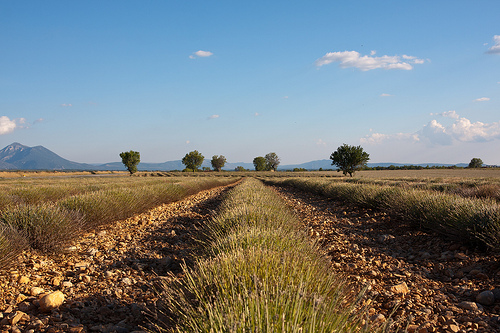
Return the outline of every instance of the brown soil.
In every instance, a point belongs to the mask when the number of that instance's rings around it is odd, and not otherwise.
[[[0,332],[132,332],[152,328],[151,322],[155,322],[155,311],[158,298],[155,287],[159,281],[165,280],[168,273],[181,274],[181,262],[189,262],[191,253],[196,247],[193,236],[204,221],[210,218],[220,202],[221,194],[229,187],[222,187],[201,192],[176,203],[162,205],[145,213],[84,235],[72,244],[64,254],[46,255],[34,252],[25,252],[11,268],[0,273]],[[34,287],[42,288],[44,293],[59,290],[63,292],[66,302],[58,309],[48,313],[40,313],[38,291]]]
[[[462,244],[447,240],[431,231],[427,232],[421,231],[399,219],[380,212],[353,207],[321,196],[303,192],[290,188],[274,187],[305,224],[313,238],[319,241],[324,251],[331,259],[333,269],[345,276],[355,289],[369,288],[362,301],[368,310],[368,320],[384,322],[394,320],[391,331],[426,332],[500,332],[500,289],[494,290],[497,297],[492,305],[481,304],[476,298],[479,293],[500,287],[500,255],[490,254],[468,248]]]

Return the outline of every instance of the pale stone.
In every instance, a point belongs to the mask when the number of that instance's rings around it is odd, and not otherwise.
[[[73,286],[72,282],[68,281],[63,281],[61,285],[64,288],[71,288]]]
[[[385,320],[385,316],[382,314],[376,314],[372,316],[371,317],[370,319],[372,323],[377,324],[383,323]]]
[[[55,291],[45,296],[39,301],[40,307],[40,311],[45,312],[47,312],[57,308],[64,303],[64,294],[60,291]]]
[[[121,282],[126,285],[131,285],[133,284],[130,278],[123,278]]]
[[[409,291],[407,284],[404,282],[401,283],[393,286],[389,289],[394,293],[397,294],[407,294]]]
[[[30,279],[29,278],[25,276],[21,276],[18,281],[20,285],[21,284],[26,284],[30,282]]]
[[[38,296],[40,294],[44,292],[44,289],[43,289],[39,287],[32,287],[30,291],[30,295],[34,296]]]

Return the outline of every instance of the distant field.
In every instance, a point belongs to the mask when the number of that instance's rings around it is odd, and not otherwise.
[[[355,177],[366,178],[412,178],[416,177],[423,178],[496,178],[500,179],[500,168],[493,168],[489,169],[485,168],[479,169],[435,169],[413,170],[372,170],[356,172]]]

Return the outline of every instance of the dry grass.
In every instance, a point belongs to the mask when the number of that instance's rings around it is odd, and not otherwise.
[[[80,231],[89,229],[143,212],[157,205],[175,201],[203,190],[236,182],[238,178],[211,178],[195,179],[187,178],[167,179],[159,178],[151,179],[135,177],[69,178],[50,178],[26,179],[17,182],[7,181],[0,182],[0,253],[3,258],[13,258],[25,244],[34,249],[46,252],[57,251],[73,239]],[[0,259],[0,266],[5,265],[6,259]]]

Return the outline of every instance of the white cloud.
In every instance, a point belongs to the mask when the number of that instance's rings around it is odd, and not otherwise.
[[[68,104],[64,103],[66,104],[62,104],[59,106],[66,107],[72,107],[72,104]]]
[[[455,119],[459,119],[460,116],[457,114],[455,110],[452,110],[448,111],[436,114],[437,115],[441,115],[441,116],[450,118]]]
[[[364,71],[366,71],[380,68],[385,69],[396,69],[409,70],[413,69],[412,64],[420,64],[424,63],[424,60],[418,59],[416,57],[404,55],[403,57],[397,56],[389,56],[385,55],[380,57],[374,57],[372,51],[371,56],[361,56],[357,51],[344,51],[342,52],[331,52],[320,58],[315,61],[315,65],[318,67],[329,64],[333,62],[340,62],[340,67],[343,68],[354,67]]]
[[[473,101],[478,102],[488,101],[491,99],[487,97],[483,97],[481,98],[476,99]]]
[[[260,116],[260,113],[256,112],[255,111],[254,116]]]
[[[489,124],[478,121],[473,123],[468,119],[464,117],[460,117],[454,110],[433,115],[454,119],[450,125],[444,125],[435,119],[432,120],[415,133],[405,133],[391,134],[373,133],[360,139],[361,143],[377,145],[387,141],[397,141],[426,142],[431,145],[448,146],[458,142],[471,142],[469,143],[490,141],[500,139],[500,122],[494,122]]]
[[[38,119],[37,119],[32,123],[35,124],[40,123],[44,121],[46,119],[40,118]]]
[[[187,144],[190,144],[190,141],[188,140],[187,139],[185,143]]]
[[[11,120],[6,116],[1,116],[0,119],[0,135],[2,135],[7,134],[12,132],[16,129],[17,125],[15,120]]]
[[[494,35],[493,40],[495,44],[491,47],[490,47],[486,53],[491,54],[500,54],[500,35]]]
[[[209,120],[214,119],[216,119],[220,117],[219,115],[214,115],[216,114],[212,115],[209,117],[208,118]]]
[[[384,142],[385,141],[393,140],[398,141],[406,141],[415,142],[419,141],[419,138],[417,134],[402,133],[392,134],[391,135],[379,133],[373,133],[370,135],[368,135],[363,138],[359,139],[362,144],[380,144]]]
[[[209,57],[213,55],[213,53],[209,51],[204,51],[200,50],[193,53],[193,54],[189,56],[190,59],[194,59],[198,57]]]
[[[395,96],[387,93],[383,93],[379,96],[382,97],[390,97]]]

